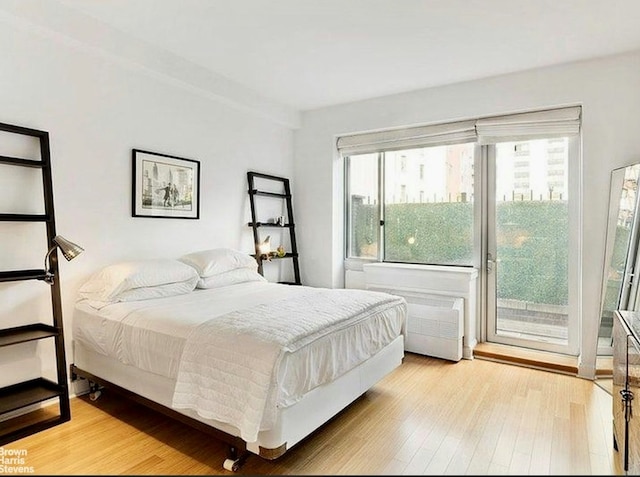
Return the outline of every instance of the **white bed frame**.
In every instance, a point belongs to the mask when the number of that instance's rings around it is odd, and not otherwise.
[[[239,437],[240,433],[237,428],[225,423],[200,417],[193,411],[172,409],[171,404],[175,381],[169,378],[144,371],[121,363],[116,360],[89,350],[74,341],[74,362],[71,366],[71,380],[82,378],[89,380],[93,400],[100,386],[111,389],[154,409],[225,441],[229,444],[228,457],[223,464],[224,469],[237,471],[248,455],[247,451],[269,460],[276,459],[359,397],[400,364],[404,356],[404,337],[400,335],[378,353],[334,381],[313,389],[294,405],[278,410],[276,424],[271,430],[259,432],[257,440],[253,442],[246,442]]]

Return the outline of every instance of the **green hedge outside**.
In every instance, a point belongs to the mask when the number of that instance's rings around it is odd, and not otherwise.
[[[502,202],[497,205],[497,222],[500,230],[497,238],[500,255],[498,282],[499,299],[510,299],[550,305],[568,305],[568,237],[566,233],[568,218],[567,201],[549,201],[526,201]],[[423,203],[391,204],[385,206],[385,261],[455,265],[468,265],[472,264],[473,224],[473,204],[469,202]],[[364,204],[354,200],[352,207],[352,256],[372,256],[367,254],[376,240],[379,225],[377,206]]]

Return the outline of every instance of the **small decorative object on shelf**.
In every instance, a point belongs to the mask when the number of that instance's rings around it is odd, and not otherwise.
[[[286,253],[286,252],[283,246],[281,245],[276,249],[277,255],[277,256],[281,258],[285,257]]]

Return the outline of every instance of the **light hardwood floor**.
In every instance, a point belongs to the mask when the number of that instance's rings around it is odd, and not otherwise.
[[[301,475],[362,474],[568,475],[622,475],[615,461],[612,443],[612,398],[603,388],[590,381],[562,374],[476,359],[455,363],[408,353],[402,365],[340,414],[277,460],[268,462],[252,454],[237,474],[292,474]],[[223,443],[107,391],[94,403],[85,396],[72,399],[72,421],[7,445],[3,449],[26,451],[24,465],[32,467],[36,474],[61,475],[144,474],[148,475],[205,474],[233,474],[221,468],[227,450]]]

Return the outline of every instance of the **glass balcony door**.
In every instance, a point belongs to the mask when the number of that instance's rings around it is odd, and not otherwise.
[[[578,314],[572,311],[575,297],[571,279],[576,261],[573,254],[577,252],[572,233],[573,215],[571,189],[571,158],[574,142],[567,138],[555,138],[500,143],[488,147],[487,155],[487,241],[485,266],[487,281],[486,311],[487,341],[575,355],[579,347],[578,329]]]

